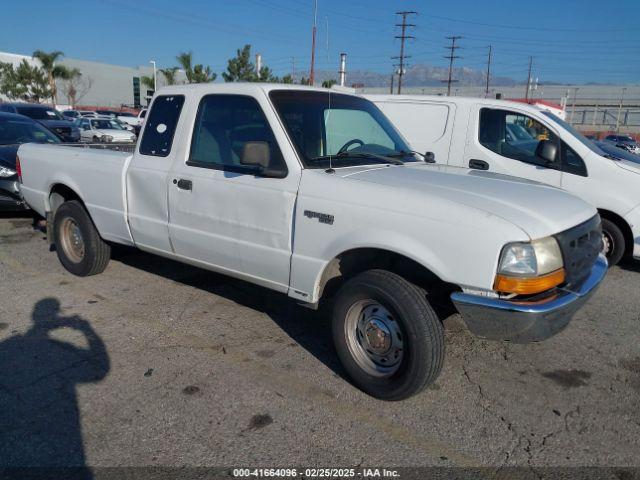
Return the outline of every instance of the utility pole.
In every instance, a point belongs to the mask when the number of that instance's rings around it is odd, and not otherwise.
[[[394,79],[395,73],[394,71],[391,75],[390,82],[390,94],[393,94],[394,84]]]
[[[314,85],[315,69],[315,52],[316,42],[317,20],[317,0],[314,0],[314,19],[312,31],[312,41],[311,62],[309,79],[309,83],[312,87]]]
[[[488,98],[489,94],[490,82],[490,73],[492,57],[492,45],[489,45],[487,69],[486,77],[486,81],[485,98]]]
[[[573,123],[575,119],[575,112],[577,96],[577,93],[579,89],[579,87],[574,87],[574,93],[572,105],[571,118],[571,123]]]
[[[256,71],[256,75],[259,76],[260,75],[260,71],[262,67],[262,57],[259,53],[255,55],[256,60],[255,67]]]
[[[460,36],[450,36],[445,38],[452,41],[451,46],[445,48],[450,49],[450,55],[443,57],[450,60],[450,64],[449,65],[448,80],[443,80],[442,82],[447,84],[447,96],[451,95],[451,84],[459,81],[452,79],[453,65],[454,59],[458,59],[462,57],[455,55],[455,51],[462,47],[456,46],[456,42],[464,37]]]
[[[398,86],[397,93],[401,95],[402,84],[402,80],[405,73],[405,59],[410,58],[410,56],[405,55],[404,51],[405,47],[405,39],[414,39],[416,37],[406,34],[406,29],[409,27],[414,27],[417,25],[407,23],[407,17],[410,15],[417,15],[417,12],[413,11],[401,11],[395,13],[402,16],[402,23],[394,25],[401,28],[401,34],[394,37],[401,40],[400,55],[392,58],[393,59],[399,59],[398,70]]]
[[[154,90],[154,94],[156,90],[157,92],[157,79],[156,62],[153,60],[148,63],[151,63],[153,66],[153,74]]]
[[[533,57],[530,57],[528,72],[528,77],[527,82],[525,99],[528,101],[529,99],[531,84],[532,77],[532,73]]]
[[[291,58],[291,76],[294,83],[295,83],[295,77],[296,73],[295,68],[295,58],[293,55]]]
[[[626,87],[623,87],[622,90],[619,106],[616,123],[616,134],[619,134],[620,128],[620,120],[623,104],[625,93],[627,89]]]

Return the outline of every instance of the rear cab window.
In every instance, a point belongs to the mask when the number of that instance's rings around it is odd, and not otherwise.
[[[163,95],[157,97],[154,101],[147,119],[139,149],[139,153],[143,155],[165,157],[169,155],[171,151],[174,135],[180,116],[185,99],[184,95]]]

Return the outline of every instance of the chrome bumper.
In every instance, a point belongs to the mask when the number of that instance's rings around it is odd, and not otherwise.
[[[590,275],[577,291],[558,288],[541,298],[537,297],[526,301],[506,300],[456,292],[451,295],[451,299],[463,317],[470,331],[479,337],[494,340],[504,340],[516,343],[526,343],[544,340],[562,331],[568,324],[573,316],[595,291],[607,272],[608,264],[604,256],[600,255],[593,267]]]

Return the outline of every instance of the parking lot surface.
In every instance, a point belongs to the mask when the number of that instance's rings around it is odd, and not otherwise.
[[[335,358],[328,321],[318,313],[295,305],[287,297],[235,280],[133,250],[118,249],[104,274],[78,279],[65,271],[29,217],[0,217],[0,428],[3,432],[0,453],[4,465],[173,466],[451,466],[528,467],[533,472],[547,466],[640,466],[640,261],[613,268],[600,289],[564,332],[542,343],[523,345],[482,341],[470,335],[457,315],[445,320],[447,351],[444,369],[437,382],[421,394],[404,402],[384,402],[368,397],[349,384]]]

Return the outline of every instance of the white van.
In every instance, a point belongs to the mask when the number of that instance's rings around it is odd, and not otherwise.
[[[637,162],[616,157],[603,151],[568,124],[551,113],[527,104],[491,99],[427,96],[364,95],[379,107],[392,121],[417,152],[434,152],[436,162],[450,165],[510,175],[545,183],[564,189],[583,198],[598,209],[603,220],[604,248],[611,265],[616,264],[625,256],[640,257],[640,155]]]

